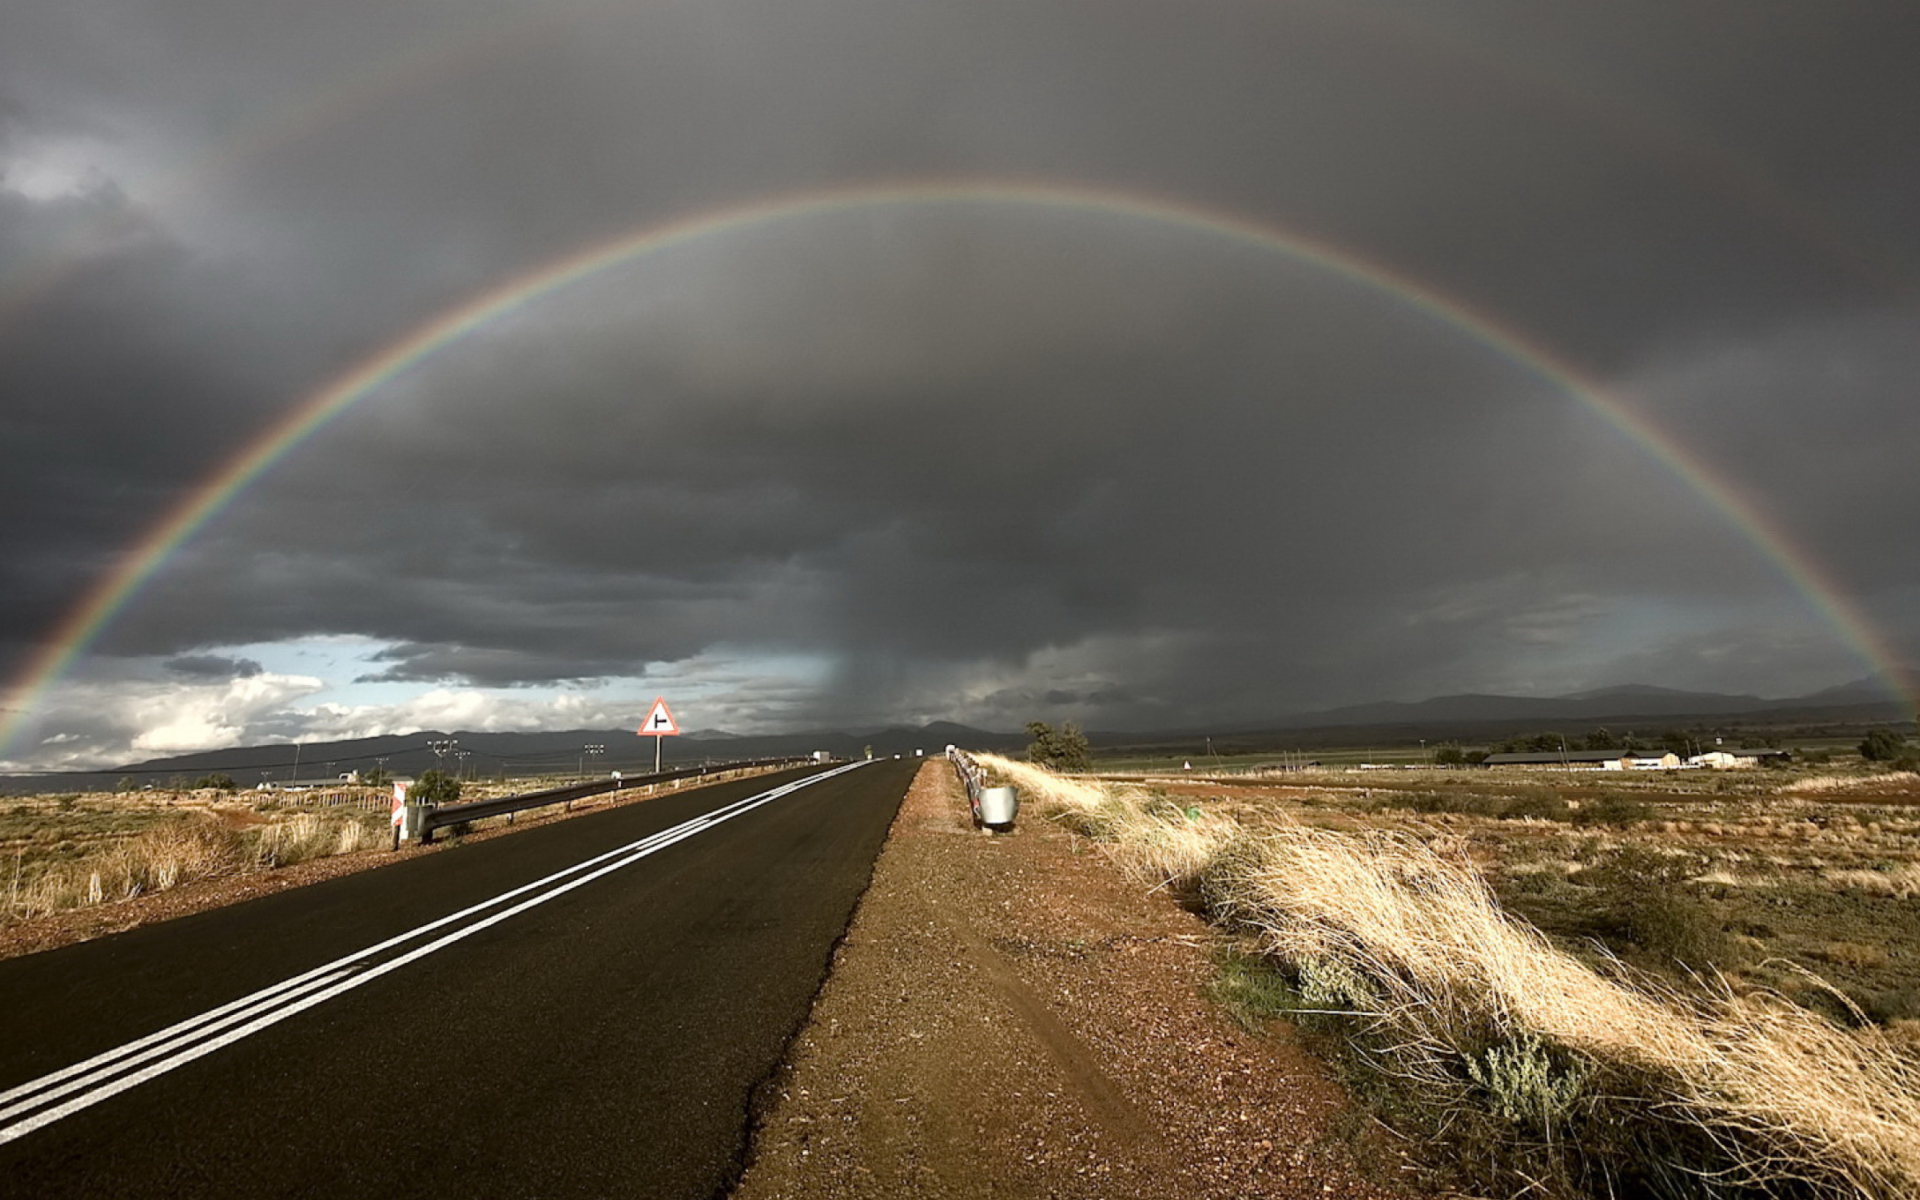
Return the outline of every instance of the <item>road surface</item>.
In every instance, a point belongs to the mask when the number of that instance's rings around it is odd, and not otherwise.
[[[0,965],[0,1193],[36,1197],[709,1197],[728,1184],[739,1161],[752,1089],[768,1075],[808,1008],[916,764],[889,760],[833,772],[805,768],[651,799]]]

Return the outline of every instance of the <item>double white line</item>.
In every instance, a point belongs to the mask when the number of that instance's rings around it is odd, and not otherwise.
[[[516,888],[76,1064],[48,1074],[0,1094],[0,1144],[4,1144],[237,1041],[663,849],[798,790],[865,765],[854,763],[789,783],[736,802]],[[378,957],[449,925],[456,928],[410,950],[376,963]],[[480,915],[518,898],[518,902],[485,916]]]

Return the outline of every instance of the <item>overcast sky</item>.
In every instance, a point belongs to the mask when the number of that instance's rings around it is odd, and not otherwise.
[[[1473,690],[1548,695],[1629,682],[1788,696],[1868,676],[1872,664],[1739,528],[1598,411],[1447,321],[1341,272],[1168,221],[1038,205],[930,200],[799,214],[698,237],[553,292],[443,349],[309,439],[182,547],[20,725],[9,765],[85,765],[221,745],[437,728],[578,728],[632,723],[664,692],[688,727],[754,732],[949,719],[1006,729],[1037,717],[1104,729],[1245,726],[1305,708]],[[497,284],[627,231],[818,188],[942,178],[1131,193],[1232,215],[1334,247],[1472,308],[1580,369],[1719,475],[1907,661],[1920,660],[1920,70],[1920,7],[1880,3],[1169,0],[518,2],[504,0],[0,0],[0,677],[15,684],[64,618],[156,523],[302,400],[370,354]]]

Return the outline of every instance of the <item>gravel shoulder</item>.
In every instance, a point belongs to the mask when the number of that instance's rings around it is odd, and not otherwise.
[[[1397,1183],[1406,1168],[1385,1138],[1350,1133],[1367,1126],[1324,1067],[1300,1047],[1284,1024],[1250,1035],[1204,997],[1216,938],[1198,918],[1122,875],[1093,845],[1046,821],[1025,816],[1014,834],[989,835],[973,830],[962,795],[945,761],[928,761],[911,787],[808,1023],[765,1090],[737,1200],[900,1196],[1401,1197],[1415,1194]]]

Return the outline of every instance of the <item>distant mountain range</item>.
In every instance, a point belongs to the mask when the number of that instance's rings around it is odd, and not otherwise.
[[[269,780],[280,784],[333,782],[345,773],[381,767],[393,775],[416,776],[431,768],[472,770],[482,776],[527,776],[579,771],[639,773],[653,769],[654,741],[623,729],[522,733],[420,731],[416,733],[300,745],[283,743],[213,750],[148,760],[96,772],[14,776],[0,781],[0,791],[27,792],[57,786],[81,789],[111,787],[124,776],[142,784],[223,772],[245,788]],[[661,739],[663,766],[812,754],[821,749],[839,758],[854,758],[871,746],[876,755],[941,753],[950,741],[988,750],[1024,748],[1029,739],[1023,734],[1001,734],[939,721],[919,728],[894,727],[861,732],[819,732],[779,735],[738,735],[715,729]]]
[[[1359,727],[1501,722],[1579,721],[1746,717],[1764,714],[1771,718],[1795,720],[1898,720],[1912,717],[1886,695],[1884,686],[1868,678],[1797,697],[1768,699],[1752,695],[1697,692],[1636,684],[1623,685],[1553,697],[1523,697],[1482,694],[1448,695],[1410,703],[1385,702],[1349,706],[1293,716],[1274,723],[1283,728]]]
[[[1566,732],[1598,725],[1648,732],[1676,724],[1782,728],[1850,726],[1912,720],[1914,715],[1890,699],[1877,681],[1866,679],[1784,700],[1629,684],[1547,698],[1465,693],[1412,702],[1380,702],[1291,715],[1268,722],[1203,730],[1089,732],[1090,742],[1102,749],[1134,747],[1192,752],[1208,739],[1223,752],[1289,747],[1410,743],[1415,739],[1484,742],[1558,726]],[[220,771],[246,787],[262,781],[317,783],[378,765],[395,774],[416,776],[427,769],[463,767],[484,776],[549,774],[574,771],[651,770],[654,744],[626,730],[578,730],[534,733],[444,732],[435,731],[304,745],[279,744],[205,751],[83,774],[21,775],[0,781],[0,791],[111,787],[121,777],[158,782]],[[1021,750],[1029,742],[1024,732],[993,732],[947,721],[922,726],[772,735],[743,735],[708,729],[664,739],[662,762],[671,765],[828,752],[840,758],[857,757],[870,746],[877,755],[940,753],[948,743],[986,750]]]

